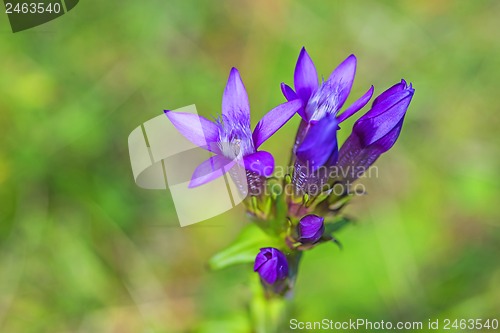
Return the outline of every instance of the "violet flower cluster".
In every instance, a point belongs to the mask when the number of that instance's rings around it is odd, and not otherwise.
[[[343,214],[343,208],[356,193],[351,192],[352,183],[365,173],[372,164],[395,144],[401,131],[406,113],[414,93],[412,85],[403,80],[384,91],[374,99],[369,110],[356,120],[349,136],[340,147],[337,136],[343,122],[365,107],[375,93],[373,85],[348,107],[343,108],[353,86],[357,60],[354,55],[348,56],[331,74],[328,79],[319,81],[315,65],[303,47],[295,67],[293,87],[282,83],[281,90],[287,101],[268,112],[258,123],[252,133],[250,122],[250,108],[247,93],[237,68],[231,69],[222,100],[222,115],[214,121],[193,114],[165,111],[167,116],[180,133],[195,144],[213,153],[212,157],[198,166],[194,172],[189,187],[195,187],[207,183],[228,172],[237,184],[243,181],[230,171],[236,167],[243,168],[247,188],[239,187],[246,197],[244,202],[248,213],[254,223],[268,235],[274,245],[255,249],[254,271],[258,273],[267,296],[286,295],[293,287],[302,253],[322,243],[337,241],[333,234],[346,224],[347,219]],[[273,177],[274,161],[272,154],[258,148],[296,114],[302,119],[292,145],[290,164],[285,175],[281,178]],[[275,191],[278,184],[281,190]]]

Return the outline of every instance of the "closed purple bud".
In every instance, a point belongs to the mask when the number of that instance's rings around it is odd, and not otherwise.
[[[301,219],[298,225],[298,237],[299,235],[298,241],[304,244],[311,244],[315,243],[320,240],[323,234],[324,230],[324,218],[316,215],[307,215]]]
[[[275,248],[269,247],[267,248],[261,248],[259,252],[256,257],[254,267],[254,271],[259,273],[260,277],[269,284],[273,284],[277,281],[285,279],[288,275],[288,263],[286,257],[282,252]]]
[[[371,109],[354,124],[353,133],[358,136],[362,148],[366,148],[372,145],[376,145],[382,152],[389,150],[395,143],[399,135],[403,123],[404,117],[414,94],[414,90],[411,85],[407,85],[406,81],[402,81],[388,89],[375,99]]]
[[[414,94],[414,90],[411,84],[407,85],[406,81],[402,80],[401,82],[391,87],[378,96],[374,101],[371,109],[354,124],[353,131],[341,147],[337,166],[345,175],[345,180],[350,181],[354,181],[374,163],[380,155],[387,151],[394,145],[398,138],[401,131],[405,115]]]

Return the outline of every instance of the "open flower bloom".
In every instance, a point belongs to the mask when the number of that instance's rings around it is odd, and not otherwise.
[[[179,112],[165,111],[166,115],[180,133],[194,144],[210,151],[215,154],[196,168],[192,176],[189,187],[197,187],[221,176],[237,163],[241,164],[248,171],[258,176],[268,177],[272,174],[274,167],[274,158],[269,152],[257,150],[263,142],[267,140],[297,112],[301,105],[300,101],[293,101],[282,104],[271,110],[261,119],[252,134],[250,123],[250,110],[247,93],[237,69],[232,67],[222,99],[222,116],[213,122],[201,116],[193,114]]]
[[[412,86],[407,84],[404,79],[401,82],[391,87],[378,96],[374,101],[372,107],[368,112],[355,122],[352,133],[341,147],[339,155],[338,167],[345,170],[341,173],[349,175],[348,180],[352,181],[359,177],[368,167],[374,163],[381,154],[389,150],[395,143],[399,136],[406,113],[415,91]]]
[[[298,131],[294,151],[299,160],[308,163],[312,170],[324,165],[331,166],[338,160],[338,148],[336,132],[339,128],[339,124],[351,116],[366,105],[373,95],[373,85],[369,90],[342,113],[338,115],[338,111],[342,108],[350,93],[354,80],[356,69],[356,57],[350,54],[331,74],[327,80],[318,85],[318,75],[314,64],[306,50],[302,47],[296,66],[294,74],[294,84],[295,90],[282,82],[282,91],[287,100],[301,100],[302,106],[298,112],[303,120]]]
[[[298,234],[298,241],[304,244],[313,244],[319,241],[323,235],[325,229],[324,224],[324,218],[317,215],[311,214],[303,217],[299,222],[297,226]]]
[[[257,254],[254,265],[254,271],[258,273],[262,279],[269,284],[273,284],[278,281],[285,279],[288,275],[288,263],[286,257],[282,252],[275,248],[269,247],[267,248],[261,248],[259,253]]]

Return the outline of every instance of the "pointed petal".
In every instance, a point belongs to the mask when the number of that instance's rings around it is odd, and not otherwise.
[[[250,125],[250,109],[247,92],[242,81],[238,70],[234,66],[231,70],[226,87],[224,91],[222,102],[222,112],[228,121],[233,121],[237,119],[240,123]]]
[[[274,160],[273,155],[266,151],[259,151],[257,152],[243,157],[245,169],[256,173],[261,176],[267,177],[271,176],[274,170]]]
[[[311,126],[304,140],[299,147],[296,154],[298,158],[304,162],[308,162],[313,171],[327,163],[336,162],[331,159],[332,155],[336,159],[338,147],[337,140],[338,120],[332,115],[327,115],[317,123]]]
[[[193,173],[190,183],[188,187],[193,188],[202,185],[215,179],[221,176],[226,172],[233,166],[235,162],[228,159],[221,155],[216,155],[211,157],[202,163],[197,167]]]
[[[282,82],[281,85],[281,89],[284,96],[288,101],[290,101],[298,98],[297,94],[295,92],[291,87],[286,84]]]
[[[394,86],[393,86],[382,93],[373,101],[372,108],[361,118],[371,118],[376,117],[385,112],[393,106],[402,100],[408,97],[411,100],[415,91],[411,86],[404,89],[396,89],[402,86],[399,84]]]
[[[256,126],[252,136],[253,137],[254,145],[256,149],[265,141],[269,138],[278,130],[301,108],[302,104],[301,100],[297,99],[280,105],[276,107],[267,113],[259,122]]]
[[[316,69],[314,64],[312,60],[308,54],[305,48],[303,47],[299,55],[296,66],[294,74],[294,86],[298,96],[306,103],[310,97],[313,92],[317,89],[318,85],[318,77]]]
[[[338,91],[338,95],[337,108],[340,109],[343,105],[347,99],[352,87],[354,80],[356,69],[356,63],[357,61],[355,56],[352,54],[348,57],[333,71],[328,80],[332,87],[337,87]]]
[[[389,133],[404,117],[411,101],[413,95],[412,91],[405,90],[405,91],[398,92],[378,103],[354,124],[353,131],[357,133],[360,138],[362,145],[365,147],[377,141]]]
[[[299,98],[293,89],[289,86],[284,83],[281,83],[281,89],[283,94],[288,101],[299,99]],[[298,109],[297,113],[307,122],[305,110],[305,106],[304,104]]]
[[[374,89],[373,85],[363,96],[362,96],[356,101],[347,108],[338,118],[339,123],[343,122],[345,120],[354,114],[365,106],[369,101],[373,95]]]
[[[374,99],[373,106],[374,106],[380,102],[383,101],[389,96],[393,94],[404,90],[407,88],[407,84],[405,80],[403,79],[398,83],[389,88],[378,96],[375,100]]]
[[[165,114],[172,123],[181,134],[194,144],[210,151],[217,153],[219,150],[217,143],[219,139],[219,134],[218,127],[214,123],[203,117],[195,114],[179,112],[173,112],[165,109]]]

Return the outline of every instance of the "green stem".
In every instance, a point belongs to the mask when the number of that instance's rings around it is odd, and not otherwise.
[[[257,277],[256,279],[252,279],[252,289],[253,297],[251,301],[250,308],[251,320],[252,320],[254,332],[259,333],[277,333],[282,332],[281,328],[286,317],[287,300],[282,297],[266,297],[264,290],[261,285],[259,278]]]
[[[302,253],[297,250],[287,255],[287,259],[289,264],[289,274],[286,280],[283,280],[281,285],[276,284],[272,286],[268,285],[265,288],[256,274],[252,279],[252,283],[251,287],[253,296],[251,301],[250,308],[252,322],[254,326],[254,332],[259,333],[280,333],[284,331],[284,325],[286,318],[288,301],[290,300],[293,294],[293,289],[295,282]]]

